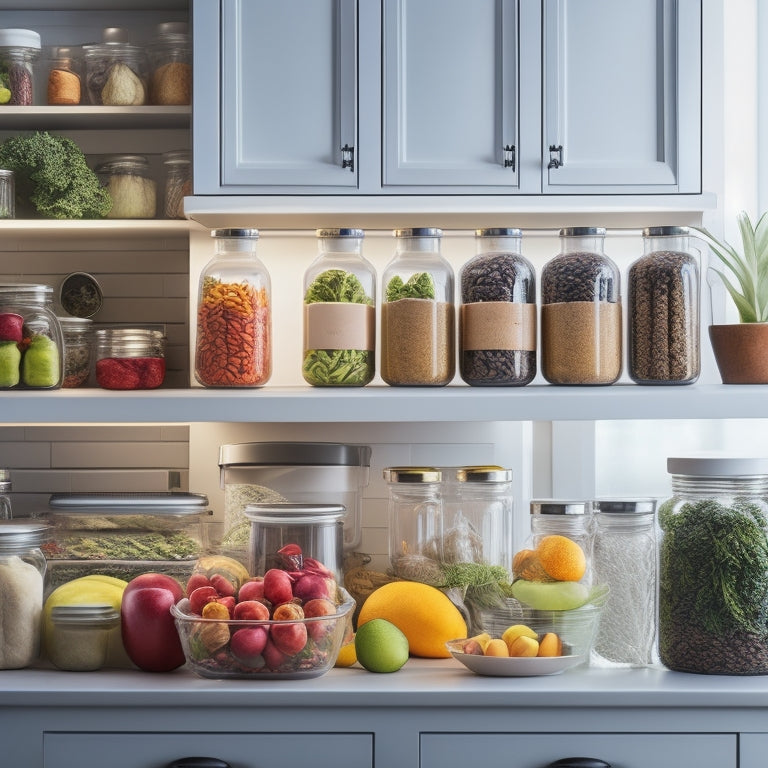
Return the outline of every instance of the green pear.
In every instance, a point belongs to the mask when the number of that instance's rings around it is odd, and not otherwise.
[[[52,339],[45,335],[40,334],[33,337],[22,358],[22,378],[24,385],[31,387],[54,387],[59,383],[61,372],[60,356],[58,347]]]
[[[0,343],[0,387],[5,388],[13,387],[19,384],[20,378],[20,370],[21,354],[16,341],[5,341]]]
[[[512,595],[521,602],[537,610],[572,610],[585,604],[589,599],[590,593],[588,587],[578,582],[537,582],[521,579],[517,579],[512,586]]]

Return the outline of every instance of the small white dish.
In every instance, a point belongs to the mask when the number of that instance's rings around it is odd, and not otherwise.
[[[471,671],[478,675],[516,677],[554,675],[585,662],[587,657],[583,655],[572,655],[553,657],[499,657],[468,654],[457,650],[448,643],[448,647],[453,657]]]

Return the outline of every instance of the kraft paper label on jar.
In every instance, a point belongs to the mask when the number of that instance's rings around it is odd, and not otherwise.
[[[530,303],[492,301],[490,302],[476,302],[460,305],[461,333],[461,346],[463,350],[471,351],[478,350],[509,350],[536,351],[536,304]]]
[[[328,349],[339,350],[348,349],[372,351],[375,347],[375,308],[365,304],[342,302],[318,302],[304,305],[304,349]]]

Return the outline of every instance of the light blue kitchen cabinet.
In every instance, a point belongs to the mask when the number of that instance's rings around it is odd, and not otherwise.
[[[346,191],[357,186],[357,0],[294,0],[276,3],[271,0],[223,0],[219,2],[194,2],[196,80],[194,123],[195,178],[198,192],[211,194],[221,190],[236,194],[248,194],[255,191],[294,192],[309,188],[318,191]]]
[[[700,193],[701,185],[701,0],[545,0],[543,24],[543,101],[544,105],[542,187],[544,194],[635,193]]]
[[[348,196],[471,195],[523,196],[701,193],[701,0],[317,0],[275,3],[270,0],[192,0],[194,24],[194,195],[341,195]]]

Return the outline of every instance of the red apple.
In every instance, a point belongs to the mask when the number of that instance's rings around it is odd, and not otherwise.
[[[261,602],[257,600],[246,600],[240,602],[235,605],[233,613],[233,618],[237,620],[251,620],[262,621],[270,619],[269,609]]]
[[[275,606],[289,601],[293,598],[292,583],[291,579],[287,572],[279,569],[269,569],[264,576],[264,597]]]
[[[268,630],[266,626],[254,626],[241,628],[233,634],[230,641],[230,648],[233,655],[243,664],[255,669],[261,669],[266,663],[263,654],[268,638]]]
[[[263,577],[256,577],[245,582],[240,588],[238,592],[238,601],[256,600],[260,600],[264,599],[264,581]]]
[[[130,589],[126,588],[123,594],[121,609],[121,632],[123,644],[128,657],[138,668],[148,672],[168,672],[181,666],[186,662],[178,633],[170,609],[177,601],[174,591],[167,588],[148,586]]]
[[[336,606],[331,600],[324,598],[317,598],[308,601],[303,607],[305,617],[310,618],[334,615],[336,614]],[[329,621],[311,621],[306,623],[309,635],[313,640],[318,641],[332,629],[335,627],[335,622]]]
[[[23,336],[23,317],[19,314],[8,312],[0,313],[0,341],[13,341],[18,343],[22,342]]]
[[[156,587],[170,590],[174,595],[176,603],[186,595],[184,589],[178,580],[166,574],[151,572],[146,572],[135,577],[129,582],[124,591],[124,595],[136,589],[148,587]]]
[[[288,656],[293,656],[303,650],[307,642],[307,629],[305,624],[301,622],[279,622],[270,626],[270,638],[278,650]]]
[[[191,594],[196,588],[203,586],[211,586],[211,583],[207,577],[201,573],[194,573],[188,580],[186,586],[186,591],[187,595]]]
[[[190,609],[196,614],[201,615],[203,606],[207,603],[219,599],[219,593],[211,586],[201,586],[188,595],[190,603]]]

